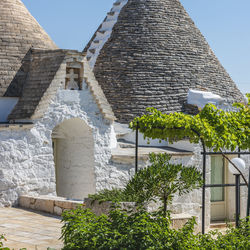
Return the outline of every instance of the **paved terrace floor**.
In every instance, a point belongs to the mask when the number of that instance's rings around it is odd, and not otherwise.
[[[17,249],[26,248],[27,250],[31,250],[35,249],[40,250],[46,249],[49,247],[55,249],[61,249],[63,246],[62,242],[59,239],[60,236],[62,223],[60,223],[60,217],[50,215],[43,213],[30,211],[17,208],[0,208],[0,234],[4,234],[7,240],[4,244],[5,247],[9,247],[11,249]]]

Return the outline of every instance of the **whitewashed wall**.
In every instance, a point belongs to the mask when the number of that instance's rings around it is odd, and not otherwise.
[[[110,188],[115,187],[123,187],[131,177],[134,173],[134,159],[132,159],[131,164],[127,163],[127,164],[119,162],[113,162],[111,161],[106,170],[102,172],[102,178],[98,179],[97,185],[97,189],[100,190],[106,187],[110,189]],[[197,221],[201,230],[201,216],[202,194],[202,190],[200,189],[192,192],[190,194],[179,197],[177,194],[174,198],[173,203],[169,208],[173,213],[186,213],[191,215],[197,217]],[[196,166],[198,170],[202,171],[202,162],[201,147],[198,145],[191,145],[194,150],[194,155],[190,154],[189,156],[173,156],[171,160],[174,163],[181,163],[187,166]],[[206,194],[206,228],[208,228],[210,224],[210,191],[211,190],[207,189]],[[207,157],[207,183],[210,183],[210,157]],[[145,167],[149,162],[139,161],[139,168]]]
[[[97,180],[101,179],[111,156],[111,145],[115,145],[112,125],[107,121],[103,119],[93,98],[85,83],[82,91],[59,90],[57,94],[50,105],[48,110],[42,119],[36,120],[34,126],[31,130],[10,130],[0,131],[0,206],[7,206],[17,204],[18,196],[23,194],[38,195],[56,195],[55,174],[55,170],[51,136],[53,129],[64,121],[73,118],[77,117],[81,119],[92,129],[94,142],[95,177]]]

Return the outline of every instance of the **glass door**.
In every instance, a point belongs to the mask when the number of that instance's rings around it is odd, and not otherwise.
[[[215,188],[211,188],[211,221],[214,221],[225,220],[226,216],[226,211],[225,192],[225,188],[223,187],[213,187]],[[212,156],[211,159],[211,184],[224,184],[225,182],[225,165],[222,156]]]

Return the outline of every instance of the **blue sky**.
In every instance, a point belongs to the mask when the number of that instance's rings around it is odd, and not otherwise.
[[[241,90],[245,93],[250,91],[250,13],[250,0],[180,0],[185,8],[205,37],[215,53],[223,65]],[[22,0],[32,14],[49,34],[55,42],[61,48],[82,50],[104,18],[107,12],[111,9],[112,5],[115,0]]]

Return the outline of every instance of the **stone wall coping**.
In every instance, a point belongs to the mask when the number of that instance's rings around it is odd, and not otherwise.
[[[45,195],[37,196],[23,195],[18,198],[26,197],[25,198],[35,199],[44,200],[59,201],[72,203],[79,204],[83,204],[83,199],[82,201],[78,200],[74,200],[68,199],[64,197],[52,196],[47,196]]]
[[[111,208],[114,203],[110,201],[106,201],[101,203],[93,200],[89,198],[85,198],[84,201],[80,201],[70,200],[66,198],[62,197],[50,196],[37,196],[23,195],[19,197],[19,207],[40,211],[45,212],[56,215],[60,216],[66,210],[76,209],[78,205],[82,205],[84,208],[88,208],[92,210],[92,212],[99,216],[99,215],[104,214],[108,214]],[[192,218],[192,216],[186,213],[180,214],[172,214],[171,219],[173,228],[181,228],[188,220]],[[135,202],[121,202],[120,204],[122,209],[129,210],[132,208],[133,210],[137,208]]]
[[[179,157],[190,156],[194,155],[194,153],[190,151],[173,150],[173,148],[167,148],[149,147],[139,147],[138,150],[138,159],[142,161],[147,161],[149,158],[149,154],[154,152],[155,153],[166,153],[171,155],[175,157]],[[120,148],[116,149],[112,149],[112,160],[113,162],[122,163],[130,163],[134,162],[135,158],[135,148]]]
[[[171,214],[171,219],[178,220],[187,219],[191,219],[193,216],[187,213],[183,213],[179,214]]]
[[[8,123],[4,124],[0,124],[0,128],[1,132],[3,130],[10,130],[8,129],[18,130],[22,129],[22,130],[26,129],[30,129],[34,127],[34,125],[32,124],[13,124]]]
[[[105,201],[100,203],[98,200],[94,200],[89,198],[85,198],[87,199],[84,199],[85,208],[91,209],[92,212],[98,216],[102,214],[108,214],[112,206],[112,204],[116,204],[113,202],[109,201]],[[193,216],[186,213],[183,213],[179,214],[172,214],[171,217],[171,226],[176,229],[182,228]],[[121,209],[129,211],[136,211],[136,203],[134,202],[119,202]],[[145,209],[148,211],[155,211],[156,207],[152,210],[152,206],[151,208],[147,205],[145,203]]]
[[[70,200],[66,198],[62,197],[50,196],[34,196],[24,195],[19,197],[19,206],[25,208],[40,211],[49,213],[61,216],[61,215],[65,210],[69,210],[77,208],[77,206],[82,205],[84,205],[82,201]]]

